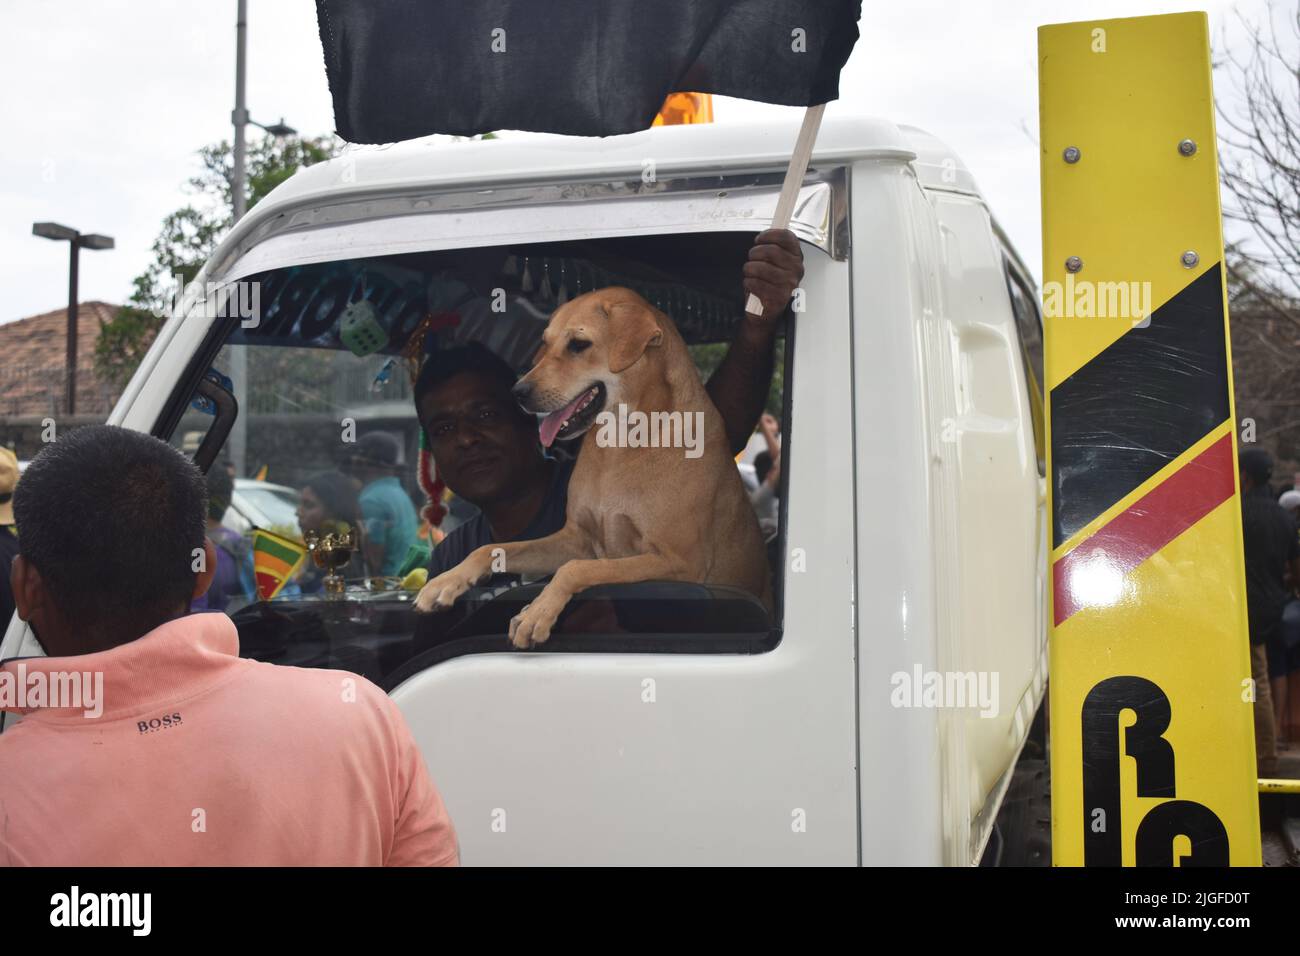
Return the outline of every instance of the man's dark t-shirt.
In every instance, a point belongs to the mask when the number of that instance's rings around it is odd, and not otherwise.
[[[1283,582],[1286,564],[1300,555],[1295,524],[1288,512],[1275,501],[1266,487],[1257,487],[1241,495],[1245,568],[1250,640],[1253,645],[1263,643],[1280,624],[1282,612],[1288,596]]]
[[[564,527],[566,514],[567,490],[576,459],[559,459],[556,463],[542,506],[526,529],[513,540],[533,540],[556,533]],[[448,535],[434,550],[429,569],[429,578],[455,567],[475,549],[495,542],[485,516],[480,512]]]

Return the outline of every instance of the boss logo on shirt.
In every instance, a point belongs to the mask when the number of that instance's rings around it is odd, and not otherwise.
[[[183,722],[180,712],[176,712],[161,717],[137,722],[137,727],[140,734],[146,734],[178,726]]]

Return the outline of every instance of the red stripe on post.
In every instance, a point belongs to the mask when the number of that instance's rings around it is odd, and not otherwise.
[[[1217,507],[1234,493],[1231,433],[1221,438],[1053,565],[1054,621],[1057,626],[1088,604],[1113,603],[1122,588],[1123,577]]]

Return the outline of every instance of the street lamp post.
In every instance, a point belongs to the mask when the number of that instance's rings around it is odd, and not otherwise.
[[[297,131],[285,124],[282,117],[278,124],[264,125],[252,120],[246,105],[247,0],[237,0],[236,77],[235,107],[231,117],[234,128],[234,140],[231,185],[233,222],[237,223],[246,212],[246,127],[251,123],[278,137],[293,135]],[[247,402],[247,362],[246,345],[232,349],[230,372],[235,397],[239,411],[230,438],[231,460],[238,476],[245,476],[248,407]]]
[[[235,107],[231,117],[234,128],[232,191],[233,221],[238,222],[246,211],[245,185],[246,181],[246,128],[249,124],[257,126],[273,136],[280,137],[295,135],[297,131],[284,123],[283,116],[279,122],[267,125],[252,120],[246,105],[246,92],[247,0],[238,0],[237,11],[236,76]]]
[[[233,222],[237,223],[245,213],[244,181],[245,177],[246,127],[248,120],[245,98],[247,13],[247,0],[238,0],[237,9],[236,77],[235,108],[232,114],[234,130],[232,189]]]
[[[66,349],[65,359],[66,413],[70,416],[75,414],[78,317],[78,278],[80,249],[102,250],[114,249],[114,238],[98,234],[83,234],[72,228],[50,222],[34,223],[32,229],[33,235],[53,240],[68,241],[70,245],[69,300],[67,312]]]

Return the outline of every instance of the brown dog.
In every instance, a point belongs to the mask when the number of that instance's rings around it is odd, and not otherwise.
[[[543,539],[479,547],[457,566],[427,582],[414,602],[419,611],[444,609],[493,570],[494,551],[510,574],[555,575],[534,601],[510,622],[511,644],[522,649],[546,641],[561,611],[574,594],[597,584],[668,580],[732,586],[751,592],[771,610],[770,582],[761,532],[729,450],[723,420],[708,396],[674,322],[629,289],[614,287],[585,294],[558,308],[549,322],[534,366],[514,389],[524,410],[547,414],[539,429],[542,444],[585,434],[569,487],[565,528]]]

